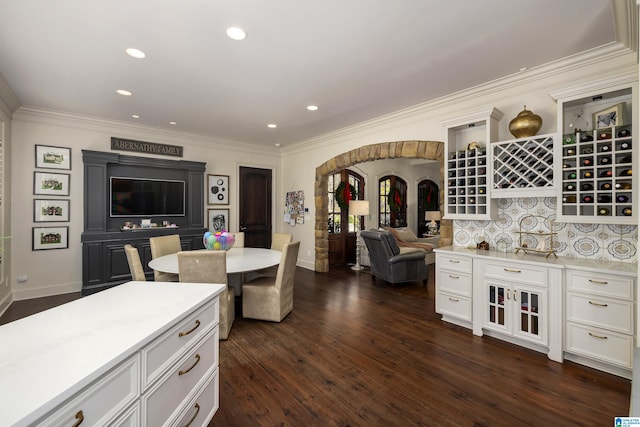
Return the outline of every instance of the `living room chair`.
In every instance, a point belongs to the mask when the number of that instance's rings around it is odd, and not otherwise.
[[[130,244],[126,244],[124,247],[125,252],[130,270],[133,281],[146,281],[146,278],[143,266],[140,258],[138,249]]]
[[[235,300],[234,293],[228,286],[226,267],[226,251],[182,251],[177,254],[178,259],[179,277],[179,282],[198,283],[205,283],[224,284],[225,288],[219,296],[219,314],[219,340],[225,340],[228,338],[232,325],[235,319]]]
[[[418,248],[405,248],[401,249],[392,233],[388,231],[376,230],[365,230],[360,233],[368,249],[372,275],[393,284],[414,281],[418,280],[422,282],[427,279],[427,270],[425,262],[425,250]]]
[[[293,300],[295,271],[300,241],[289,243],[285,243],[282,248],[281,260],[277,270],[276,277],[262,277],[242,285],[242,301],[243,317],[276,322],[282,321],[293,309]]]
[[[182,250],[180,242],[180,237],[177,235],[171,235],[152,237],[149,239],[152,258],[153,259],[166,255],[179,252]],[[178,281],[179,279],[178,275],[156,271],[154,269],[154,281]]]

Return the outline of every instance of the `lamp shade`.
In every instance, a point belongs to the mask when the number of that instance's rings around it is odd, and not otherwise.
[[[441,215],[440,211],[425,211],[425,220],[428,221],[438,221],[441,219]]]
[[[361,200],[349,200],[349,215],[364,216],[369,215],[369,201]]]

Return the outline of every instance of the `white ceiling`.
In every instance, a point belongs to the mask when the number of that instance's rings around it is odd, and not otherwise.
[[[533,67],[615,41],[614,16],[611,0],[243,0],[0,0],[0,72],[22,105],[142,124],[232,141],[269,146],[280,143],[285,146],[518,72],[523,67]],[[224,32],[232,24],[244,28],[249,35],[243,42],[231,41]],[[147,52],[144,60],[135,60],[124,53],[131,46]],[[115,89],[126,89],[134,93],[131,97],[118,96]],[[319,111],[306,111],[308,104],[319,105]],[[267,129],[267,123],[277,123],[277,129]]]

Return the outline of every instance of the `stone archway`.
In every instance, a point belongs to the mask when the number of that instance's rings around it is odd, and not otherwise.
[[[327,190],[328,176],[338,171],[359,163],[378,160],[399,158],[414,159],[426,159],[440,161],[440,174],[441,212],[444,201],[444,143],[437,141],[398,141],[374,144],[363,146],[337,156],[333,158],[316,168],[315,185],[314,189],[316,218],[315,223],[315,272],[328,272],[329,268],[328,262],[328,232],[327,228],[328,212],[328,194]],[[450,220],[441,220],[441,244],[450,244],[452,237],[452,228]]]

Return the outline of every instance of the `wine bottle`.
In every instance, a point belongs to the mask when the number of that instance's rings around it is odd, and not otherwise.
[[[456,176],[456,172],[455,170],[451,170],[450,172],[449,170],[449,177],[454,177]]]
[[[581,149],[581,153],[584,154],[592,154],[593,152],[593,148],[590,146],[586,146]]]
[[[600,189],[603,190],[611,190],[612,188],[612,184],[609,182],[605,182],[601,184]]]
[[[632,209],[629,207],[627,207],[622,210],[623,215],[627,216],[631,216],[632,214]]]
[[[451,195],[455,195],[456,193],[455,189],[449,189],[448,194]]]
[[[619,163],[631,163],[632,161],[632,157],[628,155],[627,156],[623,156],[618,162]]]
[[[621,195],[617,195],[616,200],[619,203],[624,203],[628,201],[628,197],[627,195],[619,194]]]
[[[469,159],[467,162],[467,166],[473,167],[474,165],[475,167],[475,159]]]
[[[600,151],[603,152],[607,152],[611,150],[611,145],[609,144],[604,144],[600,146]]]
[[[478,161],[478,165],[485,165],[486,161],[485,158],[479,158]]]
[[[577,174],[574,172],[572,172],[568,174],[568,179],[575,179],[577,178]]]
[[[598,209],[598,215],[603,216],[608,216],[610,215],[610,211],[609,209],[605,207],[602,207]]]
[[[588,158],[584,158],[586,159],[582,159],[582,165],[585,166],[591,166],[592,164],[592,159]]]
[[[469,188],[468,190],[468,194],[471,195],[475,195],[475,188],[471,187],[473,188]]]
[[[607,165],[611,163],[611,157],[609,156],[604,156],[599,158],[599,164],[602,165]]]
[[[485,189],[484,187],[480,187],[478,190],[479,194],[485,194]]]
[[[460,188],[458,192],[460,196],[461,195],[465,195],[465,190],[464,188]]]
[[[593,176],[593,172],[591,171],[584,171],[583,173],[583,177],[586,178],[592,178]]]
[[[580,142],[586,142],[593,141],[593,136],[587,133],[581,133],[580,136]]]
[[[618,175],[621,176],[632,176],[632,169],[625,169]]]
[[[611,202],[611,198],[610,195],[604,194],[600,195],[598,195],[597,199],[598,203],[609,203]]]
[[[568,134],[564,136],[563,143],[564,145],[573,144],[575,143],[575,135],[573,134]]]
[[[603,170],[605,171],[601,171],[599,176],[602,177],[611,177],[612,175],[612,171],[610,170]]]
[[[582,202],[585,203],[593,203],[593,197],[589,195],[584,195],[582,198]]]
[[[475,204],[475,198],[471,197],[470,199],[469,197],[469,204]]]
[[[563,197],[563,202],[566,203],[576,203],[576,196],[572,195],[566,195],[568,196]]]
[[[563,168],[572,168],[573,166],[567,163],[564,163],[563,166]]]
[[[623,141],[620,146],[621,151],[622,150],[626,150],[631,149],[631,142],[629,141]]]
[[[564,155],[569,156],[574,156],[576,154],[576,150],[573,148],[567,148],[565,151],[566,154]]]
[[[575,191],[576,189],[575,185],[571,183],[570,183],[565,186],[565,191]]]
[[[592,191],[593,189],[593,184],[589,183],[583,183],[581,186],[581,190],[584,191]]]
[[[619,138],[626,137],[630,136],[630,130],[628,129],[622,129],[618,131],[617,136]]]
[[[474,178],[469,178],[467,181],[467,185],[475,185],[476,179]]]
[[[615,184],[616,189],[621,190],[625,190],[632,189],[632,187],[631,183],[627,182],[619,182]]]
[[[607,139],[611,139],[611,132],[606,132],[606,131],[604,132],[600,132],[598,135],[598,139],[600,140]]]

